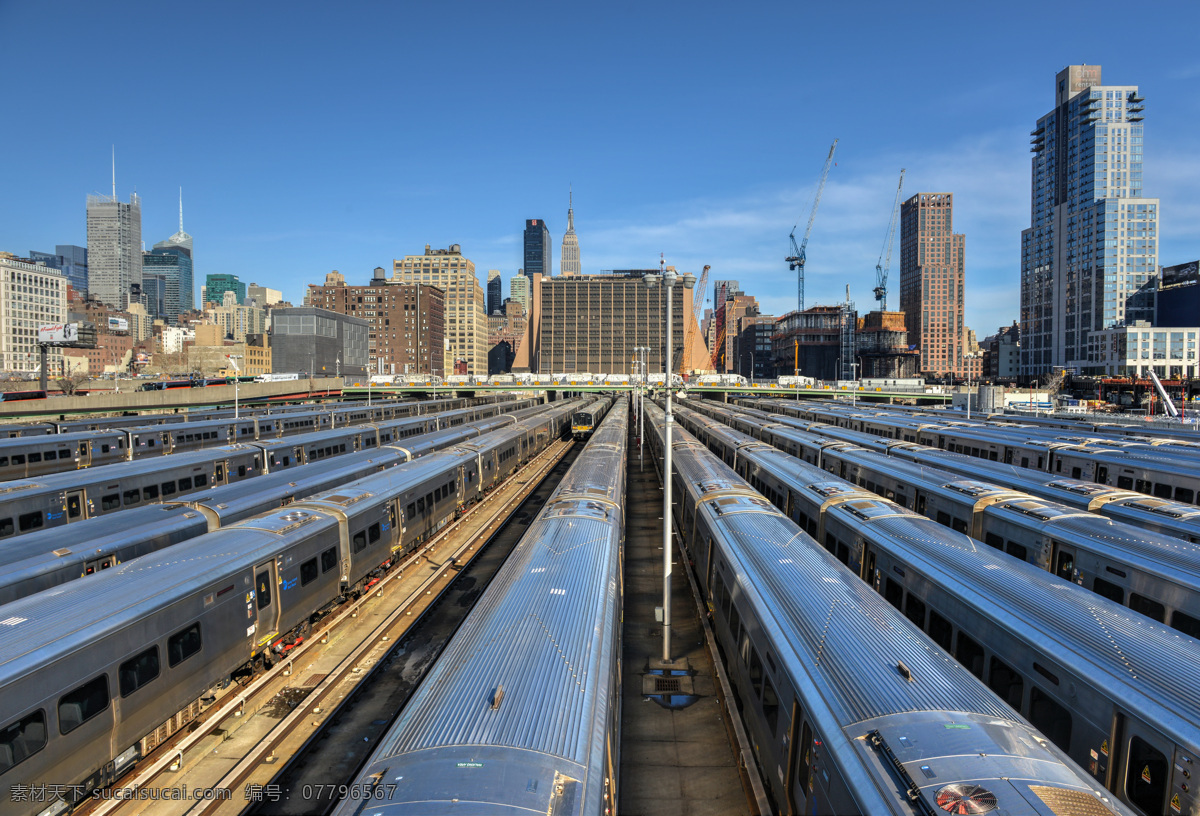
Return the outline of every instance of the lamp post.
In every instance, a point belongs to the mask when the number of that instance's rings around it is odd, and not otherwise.
[[[798,337],[794,339],[794,375],[796,378],[794,385],[797,403],[800,399],[800,383],[799,381],[800,371],[798,363]]]
[[[851,362],[850,365],[852,369],[852,382],[851,386],[852,390],[852,408],[856,406],[857,380],[857,373],[859,366],[859,362]]]
[[[672,307],[672,292],[676,285],[689,289],[695,286],[695,277],[690,274],[678,275],[674,269],[665,269],[660,258],[660,273],[645,275],[644,282],[652,291],[660,282],[666,291],[667,344],[664,362],[666,398],[665,419],[664,510],[664,526],[663,547],[664,551],[663,578],[663,639],[662,662],[672,663],[670,646],[671,626],[672,535],[672,482],[673,478],[672,445],[672,428],[673,424],[672,401],[673,312]]]
[[[235,371],[235,420],[239,419],[239,379],[240,369],[236,361],[242,359],[243,355],[227,355],[227,359],[229,360]]]

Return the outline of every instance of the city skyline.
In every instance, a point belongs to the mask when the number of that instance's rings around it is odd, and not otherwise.
[[[517,97],[532,58],[508,54],[489,29],[506,30],[500,14],[481,5],[459,27],[466,54],[458,67],[383,70],[354,37],[365,23],[362,12],[347,12],[331,24],[327,55],[308,68],[287,48],[315,28],[303,13],[257,49],[249,35],[269,12],[251,12],[245,26],[233,31],[220,15],[188,16],[197,40],[160,71],[132,72],[127,89],[103,104],[76,91],[87,43],[107,36],[126,46],[180,21],[175,10],[154,18],[130,8],[111,13],[68,2],[65,17],[11,3],[0,12],[5,28],[37,42],[53,34],[62,52],[12,88],[14,107],[32,111],[52,98],[78,102],[88,128],[8,129],[0,139],[14,162],[9,176],[23,195],[0,208],[0,249],[15,252],[86,242],[85,195],[108,191],[112,145],[116,144],[118,197],[126,201],[135,188],[142,201],[143,236],[174,233],[179,185],[189,189],[189,229],[204,246],[202,272],[230,273],[280,290],[294,303],[332,268],[361,283],[415,246],[460,244],[480,269],[499,268],[507,279],[522,265],[521,229],[527,216],[560,212],[562,186],[579,186],[589,205],[578,232],[587,249],[583,272],[650,266],[661,251],[678,269],[740,280],[770,314],[785,314],[795,282],[785,263],[788,231],[808,218],[806,209],[829,139],[842,139],[808,249],[807,298],[813,305],[841,301],[847,282],[859,307],[871,302],[874,266],[887,226],[896,171],[907,166],[906,188],[946,190],[956,195],[955,229],[967,235],[966,323],[982,337],[1019,317],[1020,233],[1029,226],[1030,126],[1049,108],[1048,83],[1067,64],[1100,64],[1113,79],[1138,85],[1146,100],[1145,189],[1161,201],[1159,262],[1166,265],[1200,258],[1199,136],[1190,125],[1200,111],[1193,88],[1200,62],[1180,63],[1186,27],[1171,22],[1189,8],[1180,2],[1154,6],[1141,21],[1162,46],[1134,57],[1103,45],[1105,3],[1084,18],[1051,8],[1034,33],[1019,19],[994,21],[985,10],[957,8],[955,25],[972,34],[946,46],[951,70],[922,95],[883,92],[861,107],[861,93],[887,73],[909,35],[933,37],[956,30],[933,9],[913,19],[880,4],[875,23],[865,29],[841,12],[772,5],[736,13],[712,9],[684,23],[662,10],[639,12],[646,34],[677,28],[678,41],[647,50],[622,29],[623,15],[570,10],[539,26],[553,31],[587,21],[598,37],[616,35],[624,61],[595,46],[571,55],[571,76],[549,79],[548,92],[571,86],[564,124],[545,132],[530,130],[503,107]],[[289,111],[314,78],[313,96],[324,116],[348,116],[396,82],[396,108],[382,126],[335,133]],[[486,134],[399,134],[387,124],[429,106],[490,124]],[[149,100],[184,86],[197,105],[189,128],[131,115]],[[814,39],[802,60],[782,45],[800,17],[829,36]],[[260,91],[224,91],[235,73],[260,76],[280,103],[263,107]],[[431,30],[442,23],[437,10],[419,9],[400,14],[406,27]],[[202,49],[228,51],[231,64],[214,73],[201,58]],[[731,53],[696,56],[695,45],[720,39]],[[833,109],[816,121],[803,114],[813,98]],[[474,90],[471,77],[483,63],[493,73]],[[739,124],[749,116],[765,122],[751,131]],[[647,87],[617,98],[630,82]],[[1049,50],[1042,37],[1058,32]]]

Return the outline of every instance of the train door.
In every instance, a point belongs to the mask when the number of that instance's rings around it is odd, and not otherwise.
[[[793,816],[801,811],[797,806],[795,787],[796,777],[795,769],[797,762],[796,754],[800,746],[800,728],[802,717],[801,711],[797,700],[793,699],[788,741],[788,747],[787,766],[790,770],[785,784],[785,795],[787,802],[787,816]]]
[[[1135,812],[1151,816],[1169,812],[1167,808],[1167,796],[1170,791],[1171,745],[1163,736],[1132,716],[1117,713],[1113,737],[1111,767],[1113,771],[1112,780],[1108,787],[1131,807]]]
[[[800,731],[799,739],[790,751],[794,758],[789,776],[789,783],[785,788],[790,791],[789,802],[789,813],[805,813],[806,805],[812,793],[812,735],[810,726],[806,721]],[[798,710],[796,714],[797,719],[803,717]],[[792,728],[798,729],[795,723]]]
[[[269,642],[277,632],[279,613],[277,567],[274,560],[262,563],[255,568],[255,603],[257,611],[257,643],[260,650],[269,649]]]
[[[88,510],[88,506],[84,491],[81,489],[77,490],[68,491],[65,496],[64,507],[67,517],[68,523],[85,519],[89,517]]]
[[[91,466],[91,452],[92,448],[91,443],[87,441],[79,442],[77,461],[77,467],[81,468]]]
[[[1076,568],[1076,555],[1074,547],[1052,539],[1052,568],[1055,575],[1065,580],[1074,582],[1079,574]]]
[[[90,560],[85,563],[84,576],[92,575],[112,567],[115,563],[115,557],[110,554],[102,557]]]
[[[860,577],[866,582],[874,588],[875,582],[874,576],[876,563],[876,551],[870,546],[864,544],[862,559],[860,563],[861,569]]]
[[[228,460],[223,460],[215,462],[213,482],[214,486],[228,484]]]

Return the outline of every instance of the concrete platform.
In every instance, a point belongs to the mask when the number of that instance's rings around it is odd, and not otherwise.
[[[655,619],[655,608],[662,603],[662,488],[648,449],[643,470],[639,465],[636,444],[630,447],[627,488],[621,756],[617,813],[621,816],[750,816],[751,812],[730,742],[710,655],[707,651],[691,590],[676,552],[672,589],[672,670],[689,669],[679,691],[690,690],[697,700],[684,708],[666,708],[642,693],[653,687],[662,652],[662,627]]]

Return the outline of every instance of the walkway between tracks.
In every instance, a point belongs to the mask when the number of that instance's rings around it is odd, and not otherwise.
[[[655,607],[662,605],[662,529],[663,491],[649,448],[645,451],[644,469],[640,467],[636,443],[632,443],[628,460],[626,514],[625,594],[623,641],[623,703],[618,813],[622,816],[736,816],[750,813],[717,692],[717,683],[690,586],[676,551],[672,588],[672,658],[686,658],[693,674],[681,684],[684,692],[690,679],[695,702],[683,708],[666,708],[642,692],[663,684],[645,675],[653,662],[662,656],[662,627],[655,619]]]

